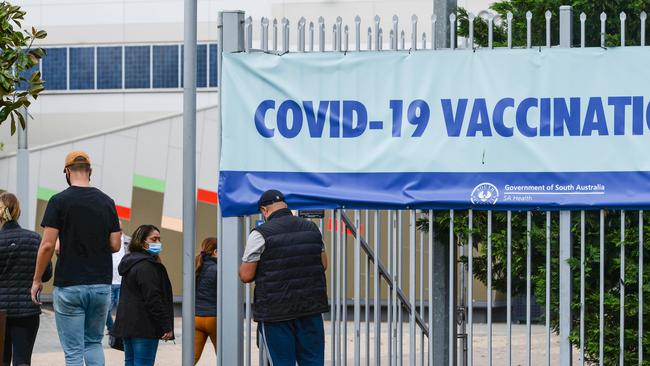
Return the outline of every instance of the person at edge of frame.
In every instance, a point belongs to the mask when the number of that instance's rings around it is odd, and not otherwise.
[[[277,190],[268,190],[262,194],[258,201],[258,207],[265,220],[263,224],[252,230],[248,237],[239,273],[242,282],[246,283],[255,282],[253,319],[258,323],[258,336],[265,349],[270,363],[275,366],[322,366],[324,362],[324,330],[322,314],[329,311],[326,289],[326,280],[325,273],[328,261],[321,232],[316,224],[308,220],[294,216],[287,205],[283,194]]]
[[[43,228],[43,237],[38,253],[31,291],[32,302],[40,305],[38,295],[42,288],[42,275],[55,252],[56,242],[60,239],[60,252],[55,266],[53,302],[57,332],[65,355],[66,366],[103,366],[105,362],[104,353],[102,345],[103,333],[110,301],[112,274],[112,252],[117,252],[121,245],[119,223],[115,203],[110,197],[90,184],[92,172],[90,157],[84,151],[72,151],[66,156],[63,172],[69,187],[51,198],[48,203],[41,224]]]

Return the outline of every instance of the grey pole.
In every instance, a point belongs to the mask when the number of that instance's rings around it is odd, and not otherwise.
[[[183,282],[182,329],[182,366],[189,366],[194,364],[194,300],[195,286],[194,271],[195,237],[196,187],[196,54],[197,32],[197,0],[184,0],[184,71],[183,110],[183,224]]]
[[[240,217],[229,217],[222,220],[222,242],[228,245],[220,245],[222,269],[221,277],[222,289],[221,293],[228,296],[222,296],[221,305],[223,310],[220,315],[219,328],[225,331],[219,342],[221,342],[221,355],[219,355],[222,365],[243,365],[243,286],[239,278],[239,266],[244,247],[244,220]],[[219,13],[219,25],[221,29],[219,43],[221,47],[220,60],[219,65],[223,64],[222,59],[223,53],[240,52],[244,50],[244,11],[224,11]],[[218,96],[221,98],[221,91]],[[219,106],[221,112],[221,102]]]
[[[572,363],[572,347],[569,339],[572,317],[571,312],[572,290],[572,278],[571,269],[568,261],[572,256],[571,227],[571,216],[570,211],[560,211],[560,226],[559,249],[560,258],[559,265],[559,277],[560,291],[559,296],[560,304],[559,308],[560,340],[560,365],[565,366],[570,366]],[[572,29],[572,6],[560,6],[560,47],[567,48],[571,47],[573,34]]]
[[[457,0],[433,0],[433,13],[436,17],[435,30],[435,43],[432,48],[444,48],[449,47],[450,26],[449,15],[456,12],[457,6]]]
[[[19,224],[24,228],[30,228],[29,223],[29,209],[30,205],[29,192],[29,162],[28,139],[28,115],[26,107],[22,107],[20,112],[26,122],[24,131],[20,124],[17,129],[17,134],[18,146],[16,158],[16,167],[17,177],[16,192],[19,202],[21,202],[21,209],[22,213],[19,220]]]

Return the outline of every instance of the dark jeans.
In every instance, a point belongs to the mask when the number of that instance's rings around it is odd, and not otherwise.
[[[320,366],[324,365],[324,331],[322,315],[318,314],[287,321],[279,322],[264,322],[260,324],[262,340],[266,346],[267,354],[271,364],[274,366],[294,366],[297,364],[301,366]]]
[[[3,366],[10,366],[13,357],[13,366],[22,366],[31,365],[31,357],[39,326],[40,318],[39,314],[33,316],[16,318],[8,317],[7,320],[4,347]]]
[[[120,290],[121,286],[118,284],[111,284],[111,300],[107,316],[106,323],[107,330],[111,332],[114,321],[112,315],[112,310],[118,306],[120,294]]]
[[[124,338],[124,344],[125,366],[153,366],[155,361],[159,340],[151,338]]]

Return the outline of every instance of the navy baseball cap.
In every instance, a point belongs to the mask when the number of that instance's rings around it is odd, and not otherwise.
[[[285,200],[283,193],[277,190],[273,189],[264,192],[260,197],[258,201],[258,207],[262,207],[277,202],[284,202]]]

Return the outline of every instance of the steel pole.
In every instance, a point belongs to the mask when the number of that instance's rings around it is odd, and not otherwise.
[[[197,32],[197,0],[184,0],[184,65],[183,110],[183,235],[183,282],[182,329],[182,366],[189,366],[194,364],[194,298],[195,288],[194,267],[195,245],[196,179],[196,54]]]
[[[19,224],[24,228],[31,229],[32,227],[29,223],[30,218],[29,213],[30,202],[29,193],[30,184],[29,183],[29,162],[28,139],[28,115],[26,107],[22,107],[20,111],[26,121],[24,131],[20,124],[17,129],[17,139],[16,170],[17,174],[16,191],[17,198],[21,204],[21,215],[19,219]]]

